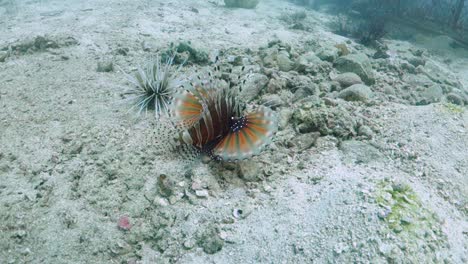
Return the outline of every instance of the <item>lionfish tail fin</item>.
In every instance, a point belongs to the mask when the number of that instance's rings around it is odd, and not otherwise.
[[[259,154],[270,142],[277,129],[277,119],[275,113],[267,107],[262,106],[240,118],[236,121],[228,134],[217,144],[213,150],[213,154],[223,160],[228,161],[242,160]]]

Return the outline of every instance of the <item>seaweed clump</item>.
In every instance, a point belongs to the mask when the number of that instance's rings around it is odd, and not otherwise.
[[[355,39],[365,46],[369,46],[374,45],[388,33],[387,29],[387,25],[385,16],[372,16],[365,20],[360,21],[352,19],[345,15],[341,14],[336,17],[336,18],[332,26],[334,29],[334,33]]]
[[[387,34],[385,18],[379,18],[375,17],[365,21],[359,25],[357,29],[354,33],[354,36],[358,39],[360,43],[366,46],[372,45],[382,38]]]

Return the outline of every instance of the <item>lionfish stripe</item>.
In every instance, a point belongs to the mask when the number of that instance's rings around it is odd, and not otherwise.
[[[239,131],[240,143],[240,147],[241,151],[247,152],[245,151],[250,151],[251,150],[249,149],[253,147],[253,143],[246,130],[241,130],[243,131]]]
[[[199,121],[203,112],[203,107],[201,103],[196,96],[189,91],[184,91],[176,95],[174,103],[173,113],[177,126],[184,128],[192,127],[195,123]]]

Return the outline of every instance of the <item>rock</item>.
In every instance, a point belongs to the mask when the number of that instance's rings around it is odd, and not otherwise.
[[[269,107],[274,110],[275,109],[283,105],[284,103],[280,96],[276,94],[269,94],[263,96],[261,101],[263,105]]]
[[[318,58],[319,58],[324,61],[332,62],[332,63],[337,59],[339,55],[339,51],[338,48],[334,47],[331,46],[326,48],[324,47],[319,49],[316,54]]]
[[[301,152],[313,146],[316,142],[320,135],[320,133],[318,132],[310,132],[312,133],[299,134],[301,135],[295,137],[293,141],[294,146],[296,146],[299,152]]]
[[[293,62],[290,60],[289,55],[287,51],[280,51],[276,57],[277,64],[280,71],[288,72],[288,71],[292,70],[293,66]]]
[[[456,75],[444,66],[436,62],[431,60],[432,61],[427,61],[424,67],[420,66],[419,65],[418,69],[422,69],[422,73],[426,75],[428,77],[434,82],[442,84],[447,84],[454,87],[460,87],[462,86],[458,79]]]
[[[450,93],[446,95],[446,100],[451,103],[462,106],[464,105],[464,101],[466,101],[458,94],[454,93]]]
[[[235,66],[241,66],[243,63],[243,58],[240,56],[231,55],[227,57],[227,62]]]
[[[338,50],[339,56],[345,56],[349,54],[350,54],[350,52],[345,43],[339,43],[341,44],[336,44],[335,46]]]
[[[41,52],[52,49],[56,49],[61,47],[65,47],[78,44],[78,42],[72,37],[66,37],[52,38],[48,36],[37,36],[32,39],[30,38],[20,42],[21,43],[14,44],[10,46],[11,50],[16,54],[22,54],[36,52]]]
[[[212,227],[208,227],[206,231],[197,239],[198,243],[197,244],[202,248],[205,253],[209,254],[213,254],[221,250],[224,245],[224,241],[221,238],[217,229],[218,228]]]
[[[346,88],[352,85],[357,84],[361,84],[363,83],[361,79],[356,73],[350,72],[345,72],[347,73],[343,73],[336,76],[333,80],[338,82],[342,88]]]
[[[261,167],[260,167],[259,163],[252,160],[247,160],[238,163],[238,171],[239,177],[240,177],[246,181],[252,182],[254,181],[258,181],[262,179]]]
[[[358,130],[358,134],[359,136],[363,136],[368,139],[372,139],[374,136],[374,134],[372,130],[367,126],[364,125],[360,126]]]
[[[286,85],[286,79],[280,78],[282,79],[276,78],[271,78],[268,83],[267,87],[267,91],[270,93],[275,93],[283,89]]]
[[[377,161],[382,160],[383,156],[378,149],[371,145],[367,143],[355,140],[347,140],[349,141],[344,141],[340,144],[339,149],[343,152],[343,156],[345,161],[358,164],[363,163],[365,164]]]
[[[409,62],[403,61],[402,63],[401,61],[400,67],[401,65],[401,69],[405,70],[407,72],[414,74],[416,73],[416,68],[411,64]]]
[[[131,224],[128,216],[121,216],[118,221],[118,227],[119,229],[127,231],[131,229],[132,225]]]
[[[113,63],[112,61],[99,61],[97,65],[97,72],[112,72],[114,70]]]
[[[252,73],[254,74],[249,75],[244,85],[243,84],[243,89],[241,93],[240,92],[240,97],[246,101],[250,101],[257,97],[260,93],[266,86],[268,82],[268,77],[262,74],[256,73]]]
[[[412,56],[414,57],[407,58],[407,61],[415,67],[417,67],[421,65],[424,66],[426,63],[426,59],[425,59],[421,57],[420,57]]]
[[[184,248],[188,250],[193,248],[196,244],[196,241],[192,239],[187,239],[183,244]]]
[[[429,86],[433,84],[433,81],[426,76],[421,74],[405,74],[403,77],[403,81],[408,84],[412,86]]]
[[[292,92],[294,92],[302,88],[311,91],[311,95],[315,93],[312,91],[315,91],[317,86],[308,76],[300,75],[291,75],[288,79],[287,83],[286,84],[286,88]]]
[[[361,79],[368,85],[374,84],[375,80],[374,73],[370,62],[366,55],[362,54],[351,54],[338,58],[335,62],[335,66],[339,71],[344,72],[353,72],[360,76]]]
[[[171,196],[174,192],[175,183],[171,180],[170,180],[168,176],[164,174],[160,174],[157,180],[158,191],[162,197],[167,197]]]
[[[207,190],[196,190],[195,193],[196,196],[200,198],[205,198],[209,196],[209,194]]]
[[[255,8],[260,1],[261,0],[224,0],[226,7],[231,7],[244,8],[251,9]]]
[[[437,102],[439,102],[443,96],[443,91],[439,84],[434,84],[429,87],[425,88],[421,88],[424,90],[419,93],[419,97],[417,100],[416,104],[419,105],[425,105]]]
[[[335,245],[333,250],[334,252],[334,254],[338,255],[343,253],[347,251],[349,247],[344,243],[339,243]]]
[[[357,135],[356,130],[357,124],[356,119],[351,116],[347,110],[342,107],[338,106],[333,107],[329,106],[309,107],[304,107],[308,104],[304,104],[295,110],[293,116],[293,120],[297,130],[301,133],[318,132],[323,136],[329,135],[333,135],[339,138],[347,138]]]
[[[209,63],[209,58],[208,53],[203,50],[198,49],[194,48],[190,42],[181,42],[174,48],[173,46],[161,54],[161,61],[165,61],[173,55],[175,49],[177,52],[174,58],[174,64],[180,64],[190,62],[190,63],[203,65]]]
[[[7,51],[0,51],[0,62],[5,62],[6,58],[10,55],[9,54]]]
[[[296,90],[294,94],[293,101],[295,102],[306,98],[310,96],[314,95],[318,97],[320,93],[320,91],[318,87],[315,83],[312,83],[307,86],[303,86]]]
[[[409,225],[413,223],[415,221],[410,217],[409,217],[405,216],[407,217],[402,217],[400,220],[401,224],[405,225]]]
[[[289,122],[293,114],[293,110],[288,108],[284,108],[280,111],[278,120],[279,118],[278,124],[279,130],[282,130],[286,128],[289,124]]]
[[[371,89],[367,86],[363,84],[355,84],[341,91],[338,95],[338,97],[343,99],[347,101],[360,101],[365,102],[370,98],[372,97],[372,93]]]
[[[387,257],[389,257],[391,255],[394,248],[394,246],[390,244],[388,244],[382,243],[379,247],[379,252],[383,255]]]
[[[153,45],[149,42],[148,41],[144,41],[141,43],[143,51],[148,52],[153,51],[151,50],[155,50],[154,49]]]
[[[301,73],[315,73],[319,72],[320,68],[320,67],[323,63],[323,61],[317,56],[312,52],[307,52],[299,57],[296,61],[295,66],[295,70]]]

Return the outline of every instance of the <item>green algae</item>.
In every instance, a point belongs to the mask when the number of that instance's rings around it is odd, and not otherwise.
[[[463,113],[466,110],[463,107],[452,103],[444,103],[443,106],[443,110],[450,113],[457,114]]]
[[[375,195],[376,202],[383,209],[379,214],[379,218],[386,224],[384,228],[386,229],[388,233],[393,233],[404,257],[404,259],[416,262],[421,261],[426,263],[435,261],[431,256],[430,252],[442,252],[449,247],[446,236],[442,230],[441,225],[441,221],[436,214],[425,208],[417,195],[409,185],[388,180],[383,180],[377,184]]]
[[[416,194],[409,185],[402,183],[396,183],[388,180],[384,180],[377,185],[378,187],[376,193],[376,201],[380,206],[386,210],[385,214],[379,216],[388,226],[392,231],[409,240],[416,238],[423,238],[428,237],[443,236],[440,225],[440,220],[434,213],[424,207]]]

